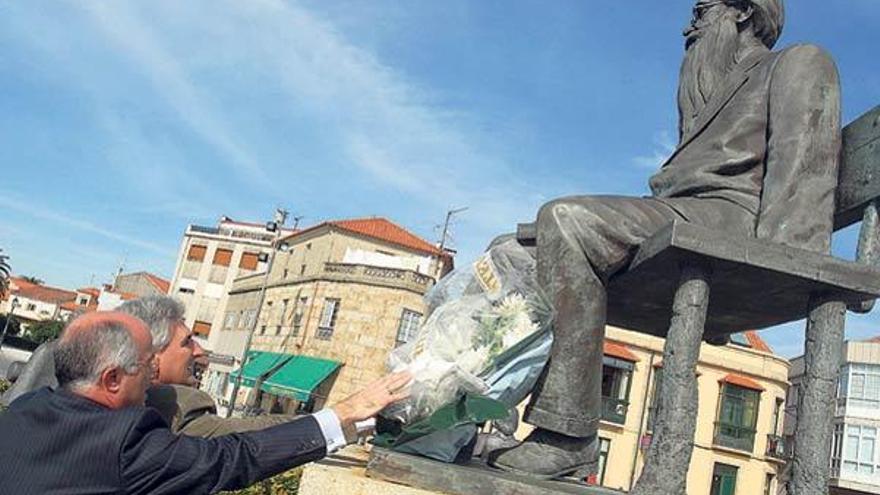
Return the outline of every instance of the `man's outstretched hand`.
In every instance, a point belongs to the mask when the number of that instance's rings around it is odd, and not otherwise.
[[[390,374],[369,384],[363,389],[331,407],[344,429],[352,425],[356,422],[371,418],[387,406],[393,403],[408,397],[410,392],[407,386],[412,379],[411,373],[404,371]]]

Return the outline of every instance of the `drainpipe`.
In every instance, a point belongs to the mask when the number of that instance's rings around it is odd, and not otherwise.
[[[648,376],[643,396],[643,404],[640,419],[636,448],[634,449],[631,473],[628,491],[632,491],[635,480],[635,476],[639,451],[640,451],[642,437],[644,433],[647,421],[646,414],[649,408],[648,404],[649,392],[654,374],[654,364],[655,354],[652,350],[650,356],[648,372]]]

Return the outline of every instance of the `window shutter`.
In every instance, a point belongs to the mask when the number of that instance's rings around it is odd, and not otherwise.
[[[232,255],[232,251],[227,249],[216,249],[213,260],[213,265],[224,266],[229,266],[231,261]]]
[[[202,261],[204,260],[207,248],[206,246],[198,245],[191,245],[188,252],[187,256],[187,260],[192,261]]]
[[[256,270],[258,261],[258,257],[257,253],[250,253],[246,252],[243,253],[239,264],[239,268],[250,270]]]

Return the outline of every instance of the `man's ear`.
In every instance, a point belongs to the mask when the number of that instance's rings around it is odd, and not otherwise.
[[[113,367],[106,369],[101,373],[100,380],[101,388],[109,392],[114,393],[118,392],[120,389],[123,376],[122,370],[117,367]]]

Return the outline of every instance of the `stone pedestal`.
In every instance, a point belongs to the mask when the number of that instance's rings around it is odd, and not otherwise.
[[[299,495],[438,495],[434,492],[417,489],[367,477],[365,473],[369,453],[360,446],[351,446],[336,455],[309,465],[304,469],[299,488]]]
[[[339,454],[307,466],[304,470],[299,489],[299,495],[533,495],[552,495],[565,494],[588,495],[620,495],[620,492],[570,482],[548,481],[539,481],[502,472],[477,464],[466,466],[447,464],[420,457],[397,453],[377,448],[370,452],[360,447],[354,446],[346,449]]]
[[[563,494],[586,495],[619,495],[619,492],[574,482],[554,481],[542,481],[497,470],[477,462],[467,465],[448,464],[424,458],[376,448],[371,453],[366,470],[367,477],[438,493],[453,495],[554,495]]]

